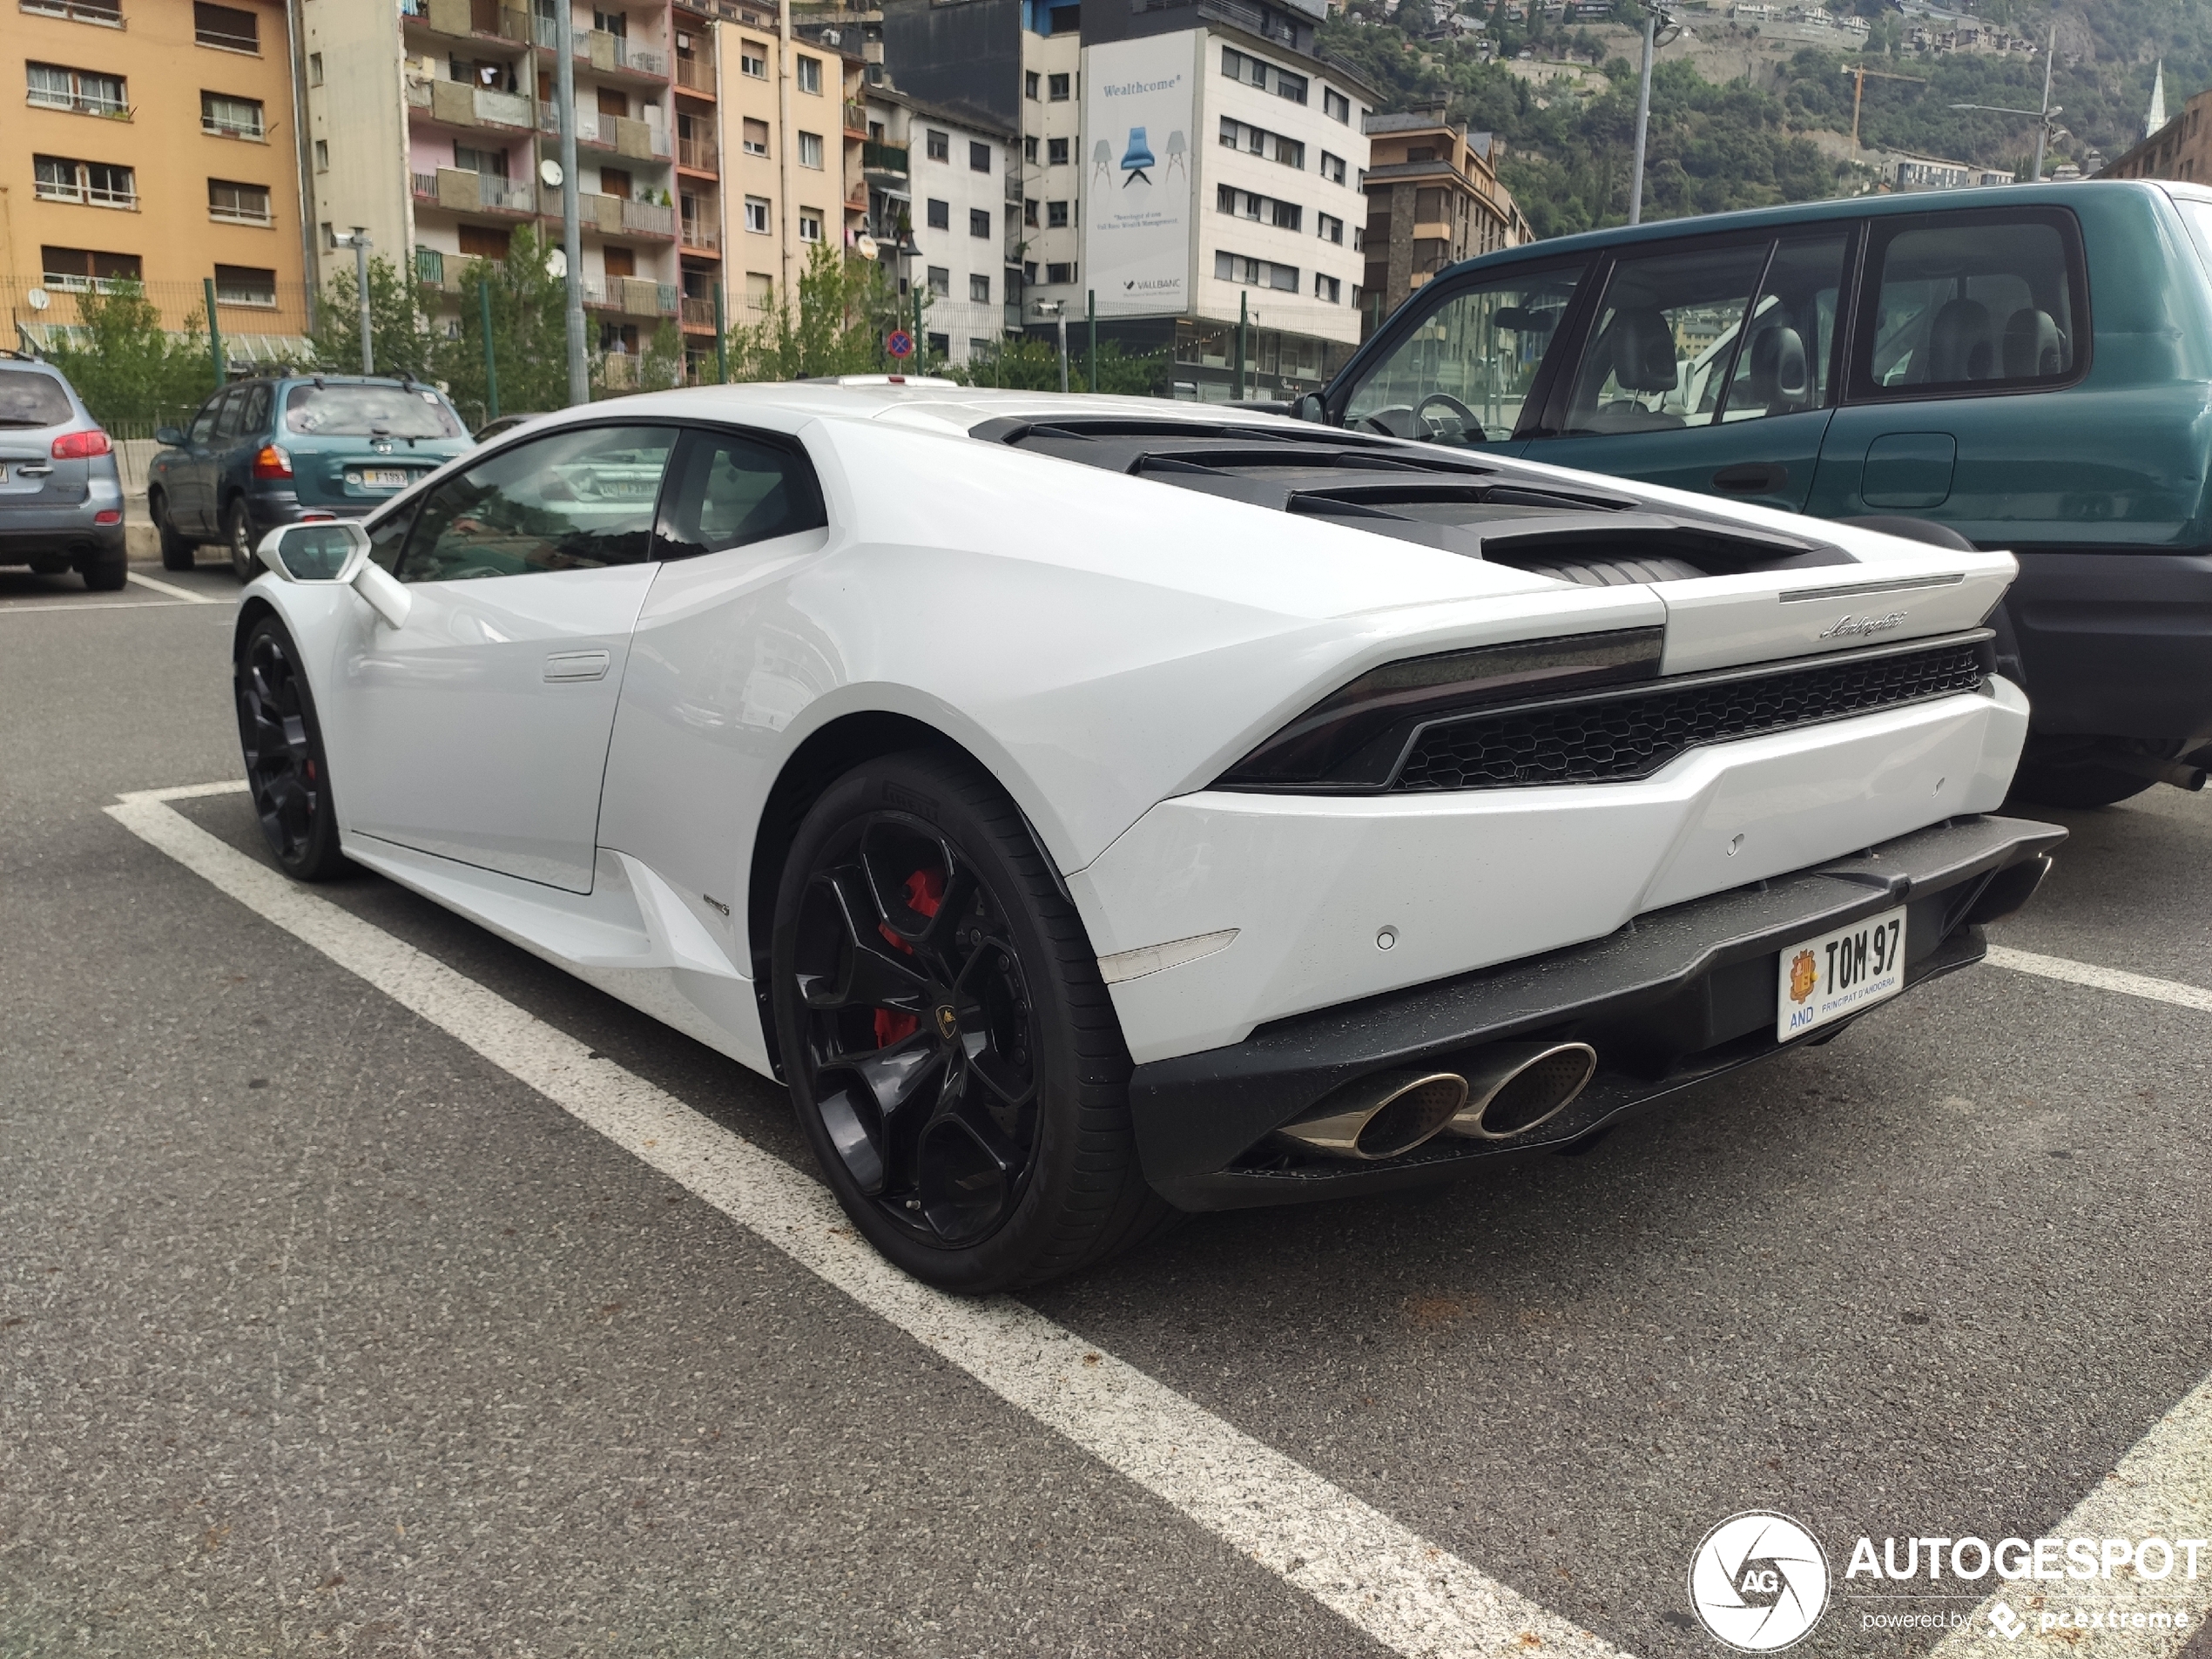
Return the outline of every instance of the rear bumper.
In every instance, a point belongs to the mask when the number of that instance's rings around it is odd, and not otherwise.
[[[249,518],[257,533],[297,523],[308,515],[351,518],[363,516],[382,502],[353,501],[301,502],[295,488],[257,485],[246,493]]]
[[[66,556],[75,560],[118,556],[125,548],[125,527],[120,517],[113,524],[101,525],[93,523],[96,509],[119,510],[119,502],[86,503],[17,516],[0,515],[0,564],[21,563],[37,559]]]
[[[2212,550],[2040,551],[2032,549],[2018,553],[2020,573],[2005,601],[2040,734],[2110,736],[2157,739],[2212,737]]]
[[[1774,1034],[1779,954],[1789,946],[1901,904],[1907,906],[1907,988],[1980,960],[1986,949],[1979,924],[2024,903],[2066,832],[2054,826],[1975,815],[1931,826],[1822,867],[1649,913],[1605,940],[1269,1024],[1235,1045],[1137,1065],[1130,1090],[1143,1171],[1153,1186],[1182,1209],[1204,1210],[1291,1202],[1426,1183],[1464,1170],[1478,1159],[1561,1145],[1587,1136],[1616,1116],[1779,1050]],[[1480,1047],[1507,1038],[1588,1042],[1599,1054],[1599,1074],[1567,1111],[1521,1140],[1492,1143],[1442,1136],[1398,1159],[1363,1164],[1286,1157],[1268,1137],[1339,1087],[1379,1070],[1448,1068]],[[1846,1020],[1796,1042],[1824,1042]]]

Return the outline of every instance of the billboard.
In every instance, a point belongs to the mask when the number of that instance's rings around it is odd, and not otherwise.
[[[1184,312],[1191,303],[1190,252],[1195,198],[1192,179],[1195,30],[1089,46],[1083,52],[1082,277],[1103,316]]]

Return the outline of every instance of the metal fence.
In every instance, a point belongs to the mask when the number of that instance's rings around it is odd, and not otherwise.
[[[311,292],[306,284],[265,281],[258,273],[226,271],[217,282],[215,321],[226,361],[238,364],[300,361],[310,354]],[[111,286],[80,278],[47,274],[39,276],[0,276],[0,307],[5,310],[7,337],[0,345],[41,351],[84,341],[83,303],[90,291]],[[208,330],[205,285],[188,281],[158,281],[138,285],[162,328],[173,334],[196,333],[204,340]]]

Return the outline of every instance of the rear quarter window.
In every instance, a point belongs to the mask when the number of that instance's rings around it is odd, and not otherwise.
[[[0,368],[0,428],[35,428],[64,424],[74,419],[74,411],[67,394],[53,376],[24,369]]]
[[[457,439],[466,435],[460,421],[435,390],[393,386],[305,384],[293,387],[286,396],[284,429],[293,435],[361,437],[382,436],[431,440]]]
[[[1852,368],[1853,399],[1948,395],[1982,390],[2025,390],[2070,382],[2085,368],[2089,337],[2086,287],[2078,229],[2068,213],[1997,211],[1875,222]]]

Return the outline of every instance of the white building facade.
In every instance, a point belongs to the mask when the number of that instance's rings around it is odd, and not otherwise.
[[[871,87],[866,98],[872,149],[868,173],[872,222],[877,225],[880,257],[896,259],[895,228],[903,206],[916,252],[900,261],[902,280],[921,287],[924,296],[923,336],[930,361],[965,365],[991,352],[1006,330],[1009,218],[1021,216],[1020,171],[1011,165],[1013,134],[973,112],[926,104],[885,87]],[[904,181],[892,168],[903,160]]]

